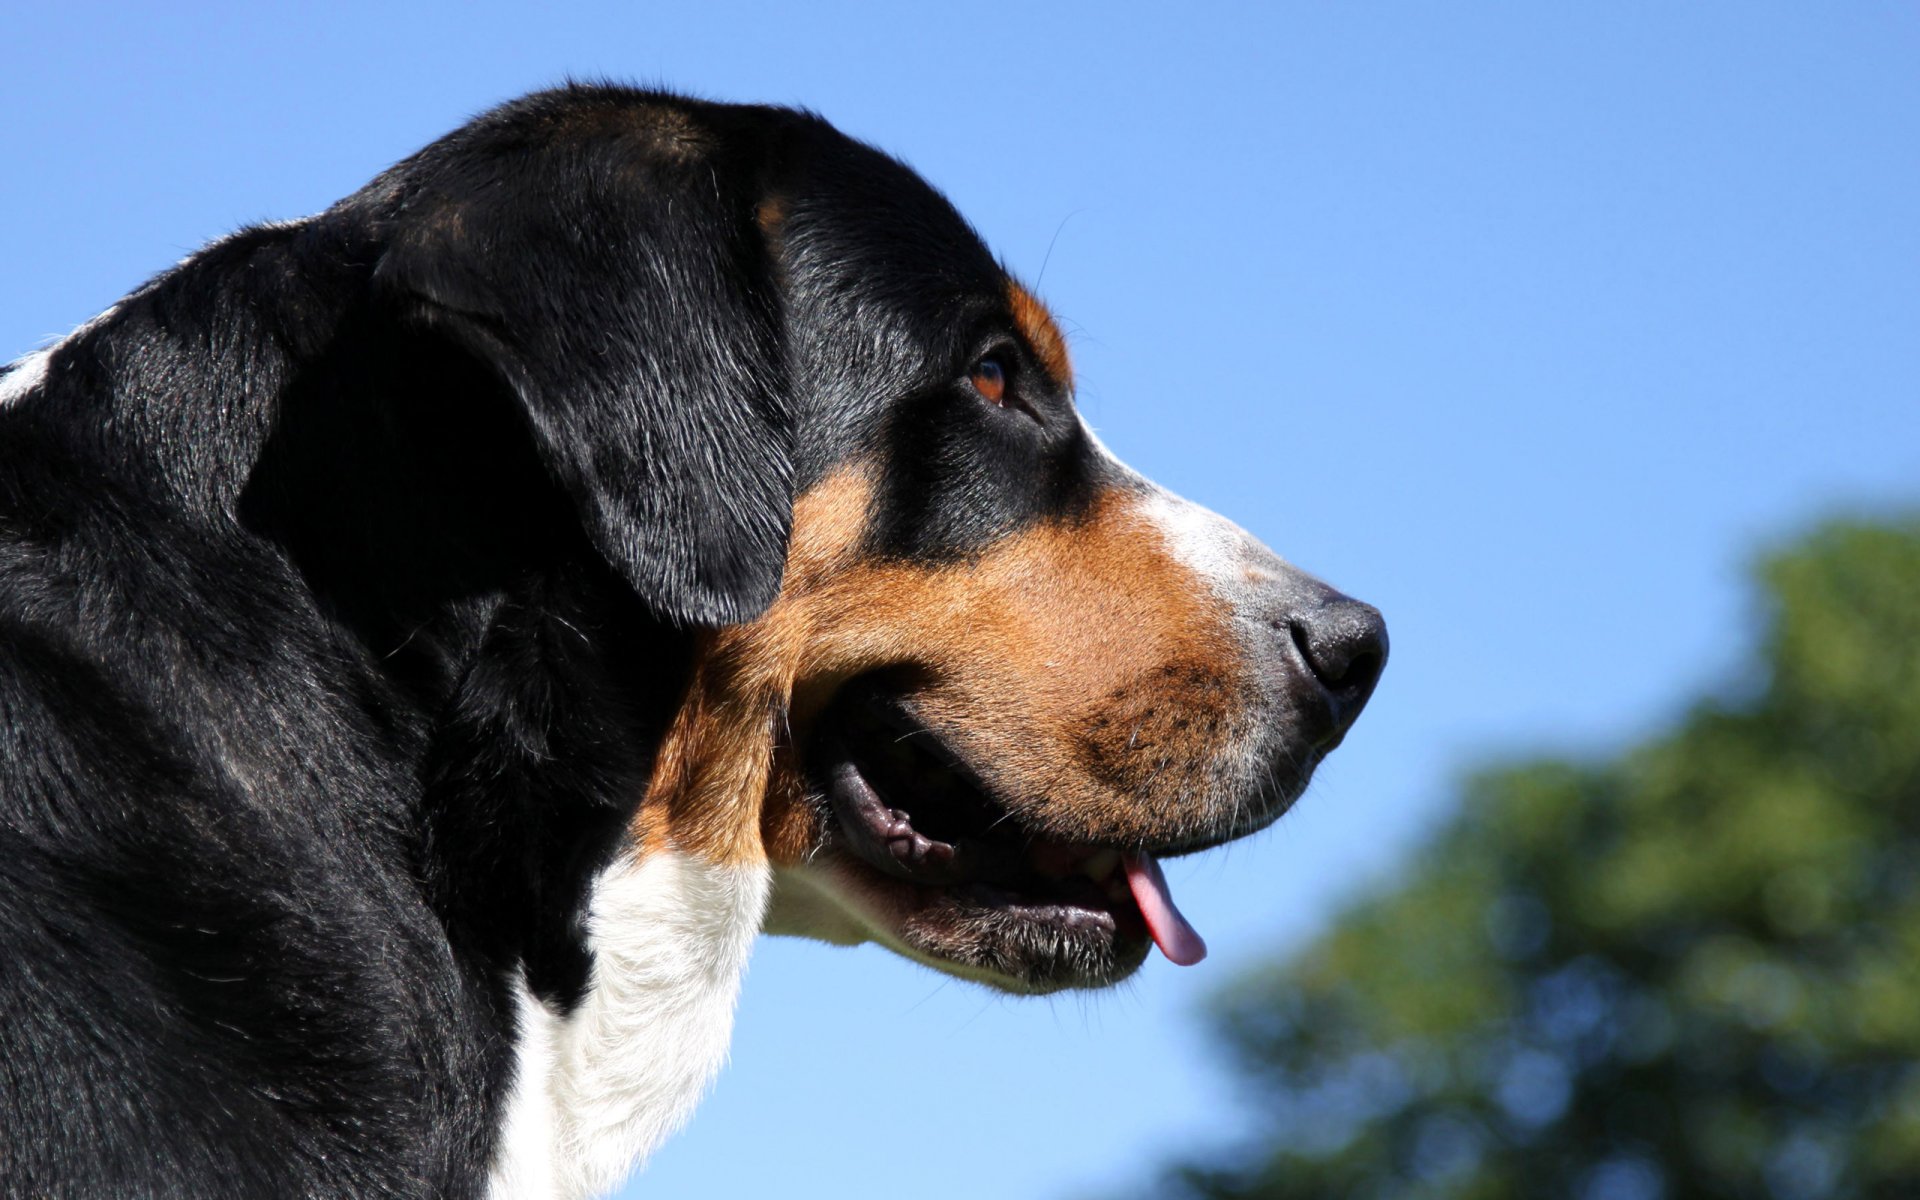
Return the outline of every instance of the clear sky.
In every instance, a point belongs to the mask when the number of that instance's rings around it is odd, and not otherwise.
[[[1165,484],[1234,517],[1287,556],[1385,611],[1393,659],[1372,707],[1296,812],[1254,842],[1168,867],[1175,892],[1216,953],[1190,971],[1155,960],[1120,993],[1033,1003],[1002,1000],[868,949],[766,941],[747,982],[732,1065],[691,1128],[654,1160],[633,1195],[1050,1199],[1108,1194],[1168,1152],[1219,1142],[1241,1127],[1232,1086],[1198,1034],[1197,1011],[1234,969],[1313,935],[1352,897],[1381,882],[1446,808],[1451,778],[1481,757],[1516,749],[1601,750],[1660,722],[1697,688],[1726,680],[1755,616],[1741,574],[1756,549],[1822,515],[1920,500],[1920,12],[1909,2],[1847,3],[1378,4],[920,6],[834,3],[545,6],[358,4],[7,5],[0,28],[0,361],[67,330],[189,250],[246,222],[311,213],[482,107],[573,74],[668,84],[712,97],[802,104],[908,160],[942,188],[1065,318],[1090,418],[1113,449]]]

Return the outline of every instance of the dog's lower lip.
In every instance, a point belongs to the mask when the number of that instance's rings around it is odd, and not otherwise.
[[[962,884],[954,890],[959,899],[999,912],[1024,915],[1030,919],[1068,928],[1092,928],[1108,933],[1118,932],[1124,923],[1131,935],[1140,936],[1142,923],[1137,914],[1087,895],[1077,902],[1070,898],[1040,899],[984,882]]]

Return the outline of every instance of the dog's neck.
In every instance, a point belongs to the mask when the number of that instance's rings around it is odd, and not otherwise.
[[[770,889],[765,865],[722,867],[672,852],[616,861],[592,884],[589,964],[578,943],[575,898],[625,824],[621,799],[645,785],[648,756],[684,669],[684,636],[658,622],[588,547],[571,508],[531,453],[502,385],[452,348],[414,330],[396,332],[367,318],[363,270],[306,246],[300,224],[249,230],[206,249],[6,376],[0,391],[11,438],[37,437],[87,478],[141,477],[144,497],[207,546],[243,549],[246,577],[283,581],[279,595],[313,594],[309,634],[361,652],[369,689],[426,787],[412,810],[382,816],[424,829],[427,892],[457,952],[479,976],[521,961],[513,1079],[490,1185],[495,1197],[589,1196],[609,1190],[687,1117],[724,1059],[737,989]],[[229,298],[217,329],[193,300],[210,290]],[[245,765],[247,745],[237,742],[228,759]]]
[[[23,393],[30,383],[41,394],[15,438],[46,428],[61,430],[54,444],[76,470],[124,485],[137,483],[142,502],[164,506],[170,519],[229,519],[277,420],[282,400],[311,350],[331,339],[349,305],[354,267],[338,265],[352,254],[312,255],[299,246],[306,222],[248,228],[204,248],[139,288],[56,344],[30,357],[10,378],[10,392]]]
[[[560,1015],[520,987],[515,1076],[489,1185],[492,1200],[595,1196],[607,1192],[683,1124],[725,1060],[740,981],[767,905],[771,875],[765,864],[716,865],[691,855],[669,851],[614,862],[595,884],[588,923],[594,961],[588,993],[571,1012]]]

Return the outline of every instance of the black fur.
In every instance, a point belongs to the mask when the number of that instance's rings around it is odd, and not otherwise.
[[[1010,333],[1002,272],[947,203],[903,167],[800,112],[709,105],[625,89],[575,87],[510,104],[436,143],[315,219],[239,232],[155,280],[49,354],[44,381],[0,410],[0,1184],[6,1196],[476,1196],[483,1186],[511,1054],[507,981],[516,968],[561,1004],[578,997],[588,962],[576,928],[586,883],[614,851],[686,675],[689,629],[752,617],[776,595],[795,492],[856,451],[888,465],[873,552],[946,557],[1089,494],[1093,459],[1077,424]],[[1039,421],[962,395],[968,361],[1005,344]]]

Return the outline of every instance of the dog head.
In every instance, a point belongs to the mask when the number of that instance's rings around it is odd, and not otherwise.
[[[574,89],[513,104],[405,163],[368,189],[395,221],[378,273],[389,292],[491,365],[519,399],[543,460],[602,554],[660,615],[687,628],[696,648],[633,828],[633,853],[687,852],[718,863],[771,864],[780,879],[769,928],[841,941],[876,940],[937,967],[1022,992],[1105,985],[1137,968],[1153,940],[1181,961],[1202,952],[1161,883],[1156,858],[1203,849],[1262,828],[1285,811],[1367,701],[1387,654],[1379,615],[1295,570],[1233,524],[1156,488],[1108,455],[1076,413],[1066,340],[1041,302],[1005,271],[948,203],[906,167],[801,113],[717,106],[609,89]]]

